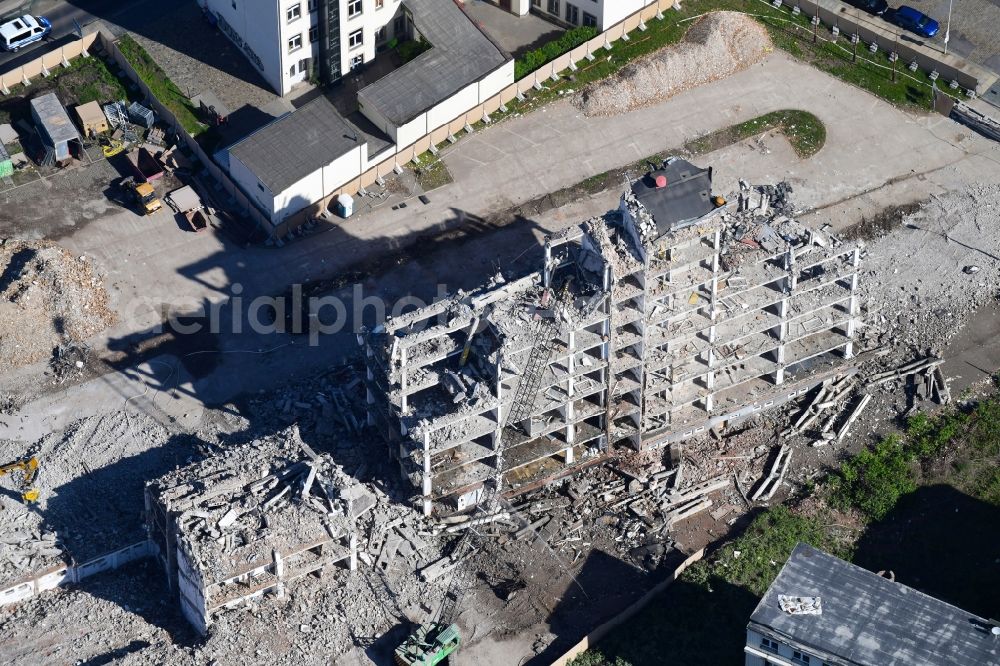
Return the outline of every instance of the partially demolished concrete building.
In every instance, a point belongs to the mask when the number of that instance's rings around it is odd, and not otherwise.
[[[374,504],[374,498],[359,484],[347,477],[327,454],[315,455],[300,443],[285,441],[234,447],[222,455],[184,467],[146,485],[147,528],[150,541],[154,543],[172,590],[178,594],[184,616],[203,634],[217,612],[267,593],[283,596],[285,585],[307,574],[320,572],[335,565],[356,569],[357,555],[356,518]]]
[[[712,171],[672,158],[626,190],[618,210],[546,239],[541,270],[511,283],[501,280],[394,318],[360,338],[366,349],[369,419],[391,443],[391,451],[419,493],[424,513],[460,511],[479,502],[491,481],[511,492],[523,491],[603,458],[613,447],[652,448],[675,442],[798,397],[831,375],[852,354],[858,313],[857,292],[860,249],[795,221],[786,184],[753,188],[743,183],[733,203],[712,196]]]

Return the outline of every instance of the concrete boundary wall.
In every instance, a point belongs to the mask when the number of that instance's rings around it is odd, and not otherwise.
[[[133,544],[78,565],[60,565],[48,568],[32,576],[0,590],[0,607],[19,602],[60,586],[79,582],[86,578],[102,572],[113,570],[138,559],[152,556],[157,549],[151,541],[145,540]]]
[[[705,550],[701,549],[690,556],[680,564],[668,578],[656,585],[643,595],[640,599],[607,622],[599,626],[590,632],[578,643],[561,656],[552,662],[552,666],[566,666],[584,652],[592,647],[605,637],[614,629],[630,619],[670,586],[690,565],[704,558]]]
[[[86,53],[98,36],[96,32],[84,35],[82,39],[78,39],[43,54],[38,58],[6,72],[0,75],[0,92],[6,95],[11,87],[27,83],[30,91],[30,81],[68,63],[72,60]]]

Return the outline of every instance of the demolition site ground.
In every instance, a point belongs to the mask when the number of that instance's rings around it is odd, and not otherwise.
[[[243,247],[222,234],[188,235],[166,215],[143,218],[118,207],[96,210],[103,195],[61,175],[50,178],[52,199],[94,215],[52,210],[50,225],[28,217],[3,235],[39,242],[53,238],[68,251],[58,257],[35,245],[0,280],[4,303],[53,302],[70,285],[106,290],[107,328],[72,341],[57,341],[54,358],[4,349],[15,366],[0,379],[0,458],[12,460],[34,454],[42,464],[38,507],[24,506],[14,484],[3,478],[0,589],[47,567],[82,566],[148,539],[147,483],[169,475],[178,485],[172,501],[187,501],[226,476],[210,462],[239,446],[247,468],[258,466],[269,493],[226,487],[227,503],[200,505],[167,532],[194,555],[221,544],[223,553],[294,543],[312,507],[351,518],[356,543],[347,546],[346,532],[308,534],[331,542],[299,559],[261,564],[262,597],[244,580],[222,590],[241,601],[204,614],[210,623],[202,637],[169,581],[182,568],[153,554],[0,609],[0,655],[5,663],[392,663],[392,652],[414,626],[434,616],[457,575],[463,575],[456,617],[464,641],[452,664],[547,664],[643,595],[690,555],[740,534],[756,515],[791,498],[808,499],[817,483],[849,456],[898,428],[904,416],[976,399],[1000,366],[1000,349],[985,343],[1000,322],[1000,150],[945,118],[900,111],[776,53],[763,62],[716,84],[616,117],[582,118],[569,99],[480,132],[442,153],[454,181],[431,194],[432,203],[405,213],[374,207],[341,228],[296,240],[281,248]],[[686,146],[696,165],[715,167],[714,189],[734,206],[750,185],[792,183],[786,222],[811,251],[859,248],[854,356],[820,377],[820,363],[802,367],[811,386],[783,405],[651,451],[609,446],[602,456],[580,451],[570,474],[509,496],[485,522],[422,516],[422,488],[403,477],[386,441],[368,426],[367,359],[351,327],[308,344],[306,335],[231,329],[187,335],[160,326],[164,304],[198,322],[214,303],[233,322],[235,284],[245,299],[286,294],[294,283],[353,302],[355,282],[390,304],[409,294],[429,303],[442,283],[451,294],[490,282],[498,288],[540,271],[543,236],[556,235],[617,207],[624,187],[616,176],[647,156]],[[226,530],[234,521],[270,512],[259,541],[251,529]],[[297,451],[307,466],[278,467],[261,451]],[[201,568],[202,583],[181,592],[211,605],[214,583]],[[453,563],[448,556],[465,529],[477,534],[465,558]],[[899,556],[873,538],[865,564]],[[28,311],[41,331],[58,330],[44,307]],[[847,510],[838,515],[852,535],[863,529],[864,517]],[[367,499],[338,509],[356,483]],[[794,144],[787,133],[802,121],[815,124]],[[503,150],[513,139],[532,144],[522,156]],[[562,145],[548,128],[579,127]],[[483,190],[487,173],[496,173],[502,193]],[[640,663],[656,663],[656,656],[613,650]],[[734,374],[752,364],[734,350]],[[751,596],[741,589],[732,608],[743,610]],[[672,598],[685,605],[690,589],[680,586]],[[250,509],[238,519],[228,514],[229,504]],[[758,230],[747,241],[771,242]]]

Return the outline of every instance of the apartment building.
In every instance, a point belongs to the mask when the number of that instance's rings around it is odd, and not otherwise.
[[[608,29],[648,5],[654,4],[657,0],[531,0],[531,7],[534,12],[570,26],[586,26],[595,27],[601,31]]]
[[[985,619],[804,544],[799,543],[753,613],[748,624],[744,666],[893,666],[961,664],[1000,665],[1000,628],[995,620]]]
[[[312,78],[324,82],[333,82],[347,74],[353,69],[374,59],[377,52],[387,47],[393,39],[402,40],[412,36],[412,22],[402,10],[401,0],[202,0],[203,6],[214,18],[220,30],[241,49],[275,91],[285,96],[297,85]]]

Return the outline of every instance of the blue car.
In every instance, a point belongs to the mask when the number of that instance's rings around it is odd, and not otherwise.
[[[41,40],[52,31],[50,21],[44,17],[35,17],[28,14],[0,25],[0,49],[8,51],[14,51]]]
[[[916,9],[909,6],[903,5],[886,17],[897,25],[918,35],[929,38],[934,37],[939,31],[940,26],[937,21],[926,15]]]

